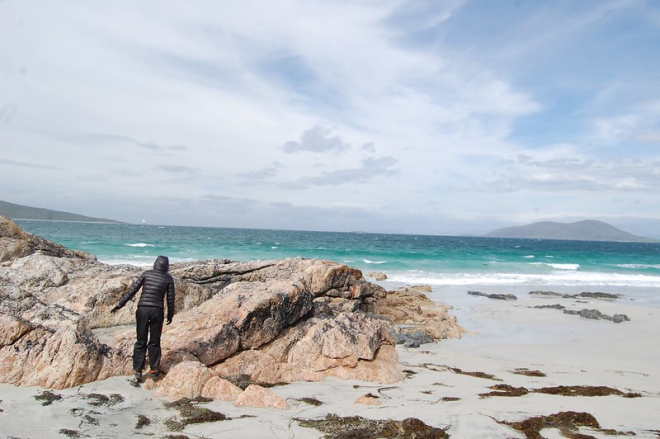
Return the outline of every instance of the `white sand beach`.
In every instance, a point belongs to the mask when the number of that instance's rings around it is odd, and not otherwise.
[[[320,419],[328,414],[399,420],[414,417],[434,427],[446,428],[450,438],[524,438],[524,434],[500,422],[512,422],[569,411],[589,413],[595,417],[601,430],[583,427],[578,431],[588,437],[609,438],[626,433],[638,438],[660,438],[660,307],[632,298],[649,296],[652,291],[616,288],[608,292],[625,294],[618,300],[552,298],[529,296],[529,291],[539,289],[575,294],[584,291],[609,291],[603,288],[531,287],[527,285],[487,287],[479,289],[485,293],[514,293],[519,300],[506,301],[466,295],[467,287],[436,287],[429,297],[438,302],[454,306],[452,313],[468,331],[460,340],[447,340],[414,348],[397,347],[402,369],[409,375],[405,380],[391,385],[334,379],[290,384],[270,389],[289,403],[290,410],[264,409],[237,407],[231,402],[215,401],[199,405],[227,416],[229,420],[188,425],[180,432],[168,430],[167,419],[180,419],[180,412],[163,404],[168,400],[155,397],[155,391],[133,386],[129,377],[117,377],[53,393],[63,396],[46,407],[36,398],[44,389],[0,384],[0,437],[32,438],[91,437],[121,438],[135,436],[213,438],[316,438],[325,436],[323,432],[302,426],[294,419]],[[533,391],[557,386],[603,386],[640,396],[566,396]],[[592,320],[553,309],[537,309],[533,306],[559,304],[569,309],[598,309],[604,314],[626,314],[631,320],[619,324],[604,320]],[[479,395],[494,391],[489,387],[500,384],[526,388],[530,393],[515,397]],[[355,404],[356,398],[371,393],[380,405]],[[540,431],[544,438],[564,437],[559,429],[547,428]],[[304,402],[302,398],[315,398],[323,404],[317,406]],[[544,376],[521,375],[522,370],[541,372]],[[473,376],[476,372],[493,377]]]

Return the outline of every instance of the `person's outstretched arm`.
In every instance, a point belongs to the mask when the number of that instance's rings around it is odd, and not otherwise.
[[[113,313],[117,311],[123,307],[128,301],[132,299],[142,286],[144,282],[145,277],[143,272],[133,284],[120,300],[118,305],[112,308],[110,312]]]

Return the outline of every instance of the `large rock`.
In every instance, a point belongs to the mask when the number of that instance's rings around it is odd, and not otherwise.
[[[166,396],[177,399],[186,397],[192,399],[201,396],[205,385],[213,378],[218,377],[213,371],[202,364],[194,361],[185,361],[174,366],[162,380],[156,392],[156,396]]]
[[[422,331],[434,339],[460,338],[465,331],[457,322],[455,317],[449,314],[450,306],[439,306],[424,293],[431,293],[431,288],[427,286],[415,286],[388,292],[385,298],[378,299],[375,303],[375,313],[387,317],[397,324],[405,326],[403,331],[416,332]]]
[[[131,370],[129,359],[124,352],[109,349],[95,338],[87,336],[84,331],[68,324],[63,324],[54,332],[41,327],[36,327],[19,319],[6,316],[0,316],[1,323],[9,322],[7,326],[3,325],[3,334],[1,338],[10,343],[0,345],[0,382],[60,389],[66,388],[116,375],[129,374]]]
[[[272,408],[276,408],[282,410],[287,410],[291,408],[286,401],[269,390],[258,385],[253,384],[246,388],[246,389],[235,401],[234,405],[241,407]]]
[[[164,379],[148,385],[159,387],[159,394],[175,397],[204,396],[232,400],[239,397],[238,389],[221,377],[246,373],[254,382],[273,383],[323,379],[329,376],[391,383],[403,379],[392,335],[392,320],[372,313],[379,308],[392,317],[401,302],[380,302],[388,295],[382,288],[367,282],[360,271],[331,261],[293,258],[273,261],[234,262],[218,259],[171,265],[177,291],[174,323],[165,327],[162,338]],[[4,218],[0,224],[2,262],[0,266],[0,382],[56,388],[65,388],[116,375],[131,374],[136,299],[115,314],[108,313],[143,270],[129,265],[110,266],[27,234]],[[451,321],[448,315],[417,306],[408,313],[423,315],[425,319]],[[436,334],[440,339],[451,332],[444,329]]]
[[[250,350],[241,352],[214,367],[215,371],[223,376],[242,374],[249,375],[253,381],[272,384],[285,382],[306,381],[318,381],[330,376],[346,379],[360,379],[385,383],[397,382],[403,378],[393,340],[389,333],[392,322],[362,313],[344,313],[335,318],[312,318],[283,332],[281,336],[260,350]]]
[[[234,384],[218,376],[215,376],[208,380],[202,389],[200,396],[205,398],[218,399],[225,401],[235,401],[243,392],[243,390]]]
[[[77,250],[70,250],[61,245],[36,236],[24,231],[13,221],[6,216],[0,215],[0,263],[6,261],[36,253],[59,257],[95,260],[95,256],[85,252]]]
[[[229,285],[224,291],[201,305],[177,317],[176,324],[167,328],[164,334],[165,353],[163,358],[165,368],[170,356],[182,351],[191,354],[204,364],[211,365],[227,358],[239,350],[255,349],[273,340],[286,327],[293,325],[312,309],[312,294],[281,280],[254,284],[245,282]]]

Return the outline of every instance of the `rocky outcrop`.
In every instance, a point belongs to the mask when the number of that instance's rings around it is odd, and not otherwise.
[[[572,299],[594,298],[597,299],[612,299],[614,300],[623,297],[621,294],[616,294],[600,292],[582,292],[578,294],[563,294],[555,292],[549,291],[530,291],[530,295],[550,297],[558,297]]]
[[[403,344],[409,347],[416,347],[421,344],[436,340],[451,338],[460,338],[465,331],[457,322],[455,317],[449,314],[451,306],[439,306],[425,294],[432,291],[430,286],[425,285],[403,288],[388,292],[386,296],[375,300],[375,312],[379,315],[386,317],[398,325],[395,329],[394,337],[397,343]]]
[[[563,311],[565,314],[578,315],[584,318],[596,320],[607,320],[611,321],[615,323],[621,323],[625,321],[630,321],[630,319],[627,315],[623,314],[615,314],[612,316],[602,313],[596,309],[583,309],[579,311],[573,310],[568,310],[564,309]]]
[[[468,291],[467,294],[471,295],[484,297],[492,299],[503,300],[517,300],[516,296],[512,294],[501,294],[499,293],[489,294],[477,291]]]
[[[2,325],[2,338],[9,342],[0,344],[0,382],[60,389],[117,375],[130,373],[130,358],[122,351],[110,349],[95,338],[89,336],[74,325],[64,323],[56,330],[34,325],[19,318],[3,315],[0,320],[9,321],[9,326]]]
[[[584,318],[595,320],[608,320],[616,323],[620,323],[631,320],[626,314],[620,314],[608,315],[603,313],[596,309],[591,309],[571,310],[560,304],[544,305],[533,307],[538,309],[549,308],[563,310],[563,314],[578,315]],[[599,292],[584,292],[577,294],[563,294],[550,291],[533,291],[528,294],[536,296],[568,299],[577,299],[577,302],[585,303],[585,301],[579,299],[591,299],[614,300],[624,297],[619,294],[615,294]]]
[[[321,380],[329,376],[391,383],[403,379],[393,338],[394,320],[415,322],[436,339],[460,335],[459,327],[443,308],[433,310],[429,299],[406,308],[395,292],[390,299],[384,289],[366,281],[360,271],[335,262],[292,258],[286,260],[238,262],[218,259],[170,266],[177,287],[176,314],[172,324],[164,328],[162,340],[164,379],[149,384],[158,388],[161,394],[172,397],[201,396],[233,400],[238,397],[238,388],[222,378],[246,374],[253,382],[280,383],[307,380]],[[61,389],[116,375],[130,375],[134,330],[135,300],[113,315],[109,313],[142,270],[128,265],[110,266],[27,234],[5,218],[1,226],[4,261],[0,266],[0,382]]]
[[[368,277],[373,279],[377,281],[383,281],[388,279],[388,277],[385,273],[379,272],[372,272],[368,274]]]
[[[378,405],[382,405],[382,403],[377,396],[374,395],[370,393],[369,394],[363,395],[359,397],[355,400],[355,404],[365,405],[372,406]]]
[[[88,253],[77,250],[70,250],[63,246],[53,242],[26,232],[22,229],[14,222],[6,216],[0,215],[0,263],[33,254],[37,252],[49,256],[95,260],[95,256]]]
[[[282,410],[289,410],[290,408],[289,404],[282,398],[278,396],[268,389],[254,384],[246,388],[246,389],[236,400],[233,404],[239,407],[273,408],[276,408]]]
[[[363,313],[343,313],[334,318],[326,316],[310,318],[303,323],[286,329],[277,339],[260,349],[243,351],[214,367],[218,375],[227,376],[241,374],[249,375],[253,381],[272,384],[300,381],[319,381],[330,375],[345,379],[360,379],[385,383],[392,383],[402,379],[403,375],[399,368],[394,342],[389,333],[392,324],[387,320]]]

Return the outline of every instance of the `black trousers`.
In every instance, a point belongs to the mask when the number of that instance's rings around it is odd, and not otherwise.
[[[133,361],[133,367],[135,371],[141,371],[144,369],[146,353],[148,353],[151,370],[160,370],[161,350],[160,342],[164,319],[164,308],[145,306],[138,306],[136,313],[136,320],[137,340],[134,346]]]

